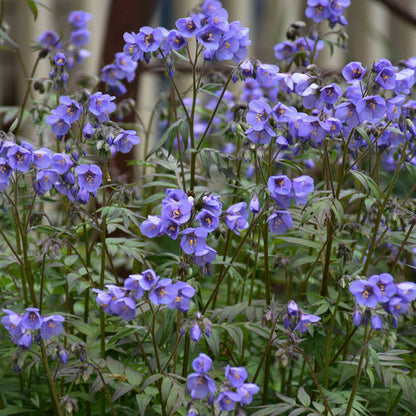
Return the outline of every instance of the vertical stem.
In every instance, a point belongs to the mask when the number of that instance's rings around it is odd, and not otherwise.
[[[269,227],[268,223],[264,223],[263,228],[263,235],[264,253],[264,257],[265,279],[266,302],[267,305],[270,305],[271,299],[271,285],[270,281],[269,264],[269,256],[268,237]]]

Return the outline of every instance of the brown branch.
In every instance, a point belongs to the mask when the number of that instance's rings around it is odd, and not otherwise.
[[[400,4],[397,0],[373,0],[375,1],[384,4],[392,12],[404,20],[411,24],[416,26],[416,15],[412,14],[409,9]]]

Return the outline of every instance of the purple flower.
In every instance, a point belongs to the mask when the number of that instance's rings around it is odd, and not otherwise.
[[[158,28],[154,29],[148,26],[143,26],[139,31],[137,35],[137,42],[142,51],[146,53],[149,52],[153,52],[157,50],[161,44],[163,40],[163,36],[162,31]]]
[[[35,330],[40,328],[43,322],[43,321],[39,313],[39,309],[37,308],[26,308],[26,313],[23,317],[21,323],[23,328],[29,330]]]
[[[375,330],[381,330],[383,326],[383,323],[381,318],[380,315],[376,314],[373,314],[371,317],[371,327]]]
[[[375,82],[382,88],[387,89],[394,89],[396,85],[396,74],[395,72],[392,68],[386,67],[379,72],[375,78]]]
[[[344,123],[350,128],[356,127],[360,122],[358,113],[354,102],[345,102],[340,104],[335,107],[335,117],[342,122],[346,122]]]
[[[369,96],[362,99],[357,102],[356,107],[360,122],[368,121],[371,122],[378,122],[383,117],[385,113],[386,103],[385,99],[379,96]]]
[[[54,57],[54,61],[57,66],[64,66],[66,62],[66,58],[64,53],[60,52],[57,52]]]
[[[240,402],[240,395],[234,392],[230,391],[222,391],[219,395],[217,399],[217,402],[219,406],[222,411],[230,411],[234,409],[236,405],[236,403]]]
[[[36,180],[34,183],[34,188],[36,192],[40,195],[42,195],[51,189],[52,189],[53,185],[58,181],[59,177],[58,173],[53,170],[48,170],[38,171],[37,175],[36,176]]]
[[[225,369],[225,375],[228,379],[230,382],[232,386],[237,388],[242,386],[248,376],[247,371],[242,367],[230,367],[228,364]]]
[[[52,336],[57,336],[61,334],[63,330],[62,322],[64,322],[65,318],[59,315],[53,315],[47,316],[42,318],[42,324],[40,328],[40,334],[42,339],[48,339]]]
[[[121,297],[113,302],[112,307],[112,313],[116,315],[121,317],[125,321],[131,321],[136,315],[136,305],[134,300],[130,297]]]
[[[68,18],[68,22],[72,24],[74,27],[79,28],[85,28],[88,24],[92,17],[91,13],[90,13],[83,11],[71,11]]]
[[[330,16],[329,4],[329,0],[308,0],[308,6],[305,11],[305,15],[309,18],[318,23],[326,19]]]
[[[124,287],[125,289],[130,291],[134,299],[138,300],[144,295],[145,291],[139,284],[140,280],[143,278],[141,274],[131,274],[124,282]]]
[[[237,393],[240,397],[240,403],[243,404],[250,404],[252,401],[252,397],[253,395],[258,393],[260,389],[258,388],[260,387],[253,383],[244,383],[242,386],[237,389]]]
[[[162,207],[161,214],[162,219],[167,220],[171,220],[179,224],[183,224],[189,220],[191,213],[192,208],[192,204],[187,199],[182,199],[178,202],[174,201],[170,202],[166,202]]]
[[[196,37],[198,40],[206,49],[214,51],[219,48],[219,44],[220,38],[222,34],[222,30],[216,26],[212,24],[208,24],[198,31]]]
[[[67,154],[63,153],[57,153],[53,155],[51,164],[51,168],[55,171],[60,174],[64,174],[65,173],[72,167],[73,163],[71,159]]]
[[[279,71],[279,67],[275,65],[265,64],[260,63],[257,67],[257,75],[256,79],[260,86],[267,88],[272,87],[276,85],[278,79],[277,75]]]
[[[50,149],[46,148],[40,148],[42,149],[35,150],[33,153],[33,162],[37,167],[41,169],[45,169],[49,167],[51,163],[52,157],[52,152]]]
[[[411,89],[413,86],[415,82],[415,71],[412,69],[406,68],[396,73],[396,84],[394,88],[395,95],[396,94],[409,94],[411,93]]]
[[[399,283],[396,285],[397,289],[397,295],[403,299],[407,302],[411,302],[415,300],[416,298],[416,284],[413,282],[401,282],[403,283]]]
[[[258,131],[263,130],[268,120],[271,113],[271,108],[268,104],[263,98],[258,100],[254,100],[249,103],[249,107],[250,111],[246,115],[246,121],[251,124],[253,129]]]
[[[140,226],[140,230],[143,235],[148,237],[151,238],[157,237],[163,234],[163,231],[161,234],[161,227],[163,223],[163,220],[158,216],[149,215],[147,220],[143,221]]]
[[[205,249],[201,252],[199,254],[195,254],[194,259],[195,264],[199,266],[201,268],[201,272],[204,276],[207,272],[210,276],[211,274],[210,264],[215,260],[217,254],[216,250],[208,246],[205,246]]]
[[[356,81],[361,81],[363,78],[366,72],[367,67],[364,68],[362,64],[359,62],[351,62],[345,66],[342,71],[342,74],[346,81],[349,83]]]
[[[196,15],[192,15],[191,17],[183,18],[178,19],[175,24],[184,37],[189,38],[194,36],[199,30],[201,26],[199,17]]]
[[[192,341],[197,343],[200,341],[202,334],[201,328],[200,328],[199,324],[195,321],[193,322],[192,323],[190,329],[190,337]]]
[[[60,48],[60,44],[59,37],[57,33],[51,30],[48,30],[44,32],[43,31],[42,35],[37,38],[38,42],[44,47],[55,47],[59,49]]]
[[[178,289],[172,284],[172,280],[168,278],[159,281],[158,283],[149,294],[149,300],[156,305],[163,304],[171,304],[175,299],[177,295]]]
[[[86,29],[82,28],[83,29],[77,29],[71,32],[70,38],[70,42],[75,46],[78,48],[83,46],[87,43],[89,42],[90,36],[90,31]]]
[[[209,394],[213,394],[215,391],[215,382],[211,378],[204,374],[198,373],[193,373],[188,376],[187,381],[187,386],[190,391],[191,397],[194,399],[201,399],[205,398]]]
[[[204,353],[200,353],[198,357],[193,360],[192,365],[193,368],[195,372],[202,374],[206,373],[211,369],[212,363],[212,359]]]
[[[306,332],[312,323],[316,323],[317,322],[321,319],[319,316],[308,314],[302,312],[299,319],[298,324],[297,324],[295,329],[300,333]]]
[[[32,152],[24,147],[14,144],[8,149],[7,154],[7,159],[8,163],[12,169],[15,169],[22,172],[26,172],[30,169],[30,165],[32,161]]]
[[[246,134],[248,139],[253,143],[262,145],[263,144],[268,144],[271,142],[271,138],[275,136],[276,134],[271,128],[268,123],[267,123],[262,130],[256,130],[252,127],[246,130],[245,132]]]
[[[157,276],[155,272],[151,269],[147,269],[141,273],[141,277],[139,281],[139,285],[145,290],[147,291],[151,289],[159,280],[159,276]]]
[[[209,233],[205,229],[201,227],[196,228],[188,228],[182,231],[183,236],[181,240],[180,245],[183,250],[186,254],[193,254],[200,255],[204,252],[205,248],[205,239]]]
[[[222,204],[219,200],[219,198],[221,197],[210,194],[211,195],[205,196],[203,197],[204,207],[204,209],[211,211],[214,215],[219,216],[221,215],[222,211]]]
[[[356,308],[354,311],[353,316],[353,320],[354,324],[358,327],[362,324],[363,320],[363,315],[360,310]]]
[[[12,172],[12,169],[7,160],[1,157],[0,158],[0,184],[3,184],[8,183],[9,178]]]
[[[163,222],[160,228],[160,232],[165,234],[169,236],[171,238],[175,240],[176,240],[179,234],[180,230],[180,224],[171,219],[163,219]]]
[[[290,179],[285,175],[280,175],[276,176],[271,176],[268,180],[268,188],[270,192],[272,198],[275,199],[276,196],[289,196],[291,192],[292,188],[292,183]]]
[[[70,128],[70,124],[65,120],[66,116],[64,112],[63,113],[59,108],[51,110],[51,115],[46,116],[45,120],[47,124],[51,126],[52,131],[58,138],[58,139],[65,135],[69,130]]]
[[[368,278],[368,282],[373,288],[374,293],[377,298],[379,302],[383,303],[388,302],[391,297],[396,294],[396,286],[393,282],[393,277],[387,273],[383,273],[379,275],[373,275]]]
[[[144,54],[140,47],[138,43],[138,36],[137,34],[133,32],[131,33],[125,32],[123,36],[124,41],[126,42],[123,48],[123,52],[128,56],[130,56],[133,61],[137,62],[138,60],[142,61],[143,60],[143,56]]]
[[[322,96],[319,98],[327,104],[327,108],[331,108],[333,104],[335,104],[342,95],[342,92],[340,88],[337,84],[331,84],[324,87],[320,90]]]
[[[278,234],[282,234],[286,233],[287,229],[293,227],[293,221],[291,216],[288,211],[276,211],[271,214],[267,220],[269,222],[269,226],[270,232]]]
[[[177,292],[175,299],[169,304],[169,308],[174,310],[175,306],[180,312],[187,312],[189,308],[190,299],[195,295],[195,290],[192,286],[187,283],[181,281],[173,284],[174,288]]]
[[[89,192],[94,192],[98,189],[102,182],[102,171],[97,165],[93,164],[89,165],[85,164],[81,164],[75,168],[75,174],[78,175],[78,183],[80,188]]]
[[[377,297],[374,292],[374,287],[368,281],[361,279],[355,281],[350,284],[350,292],[355,296],[356,300],[359,305],[368,307],[369,308],[374,308],[378,303]]]
[[[112,113],[116,109],[116,105],[112,101],[116,98],[107,94],[102,94],[101,92],[97,92],[90,96],[89,110],[92,114],[96,116],[99,121],[103,123],[109,120],[108,114]]]
[[[292,191],[293,189],[295,203],[298,205],[305,204],[308,196],[314,189],[314,179],[307,175],[303,175],[299,177],[292,180]]]
[[[219,224],[219,218],[210,211],[206,209],[203,209],[197,216],[196,218],[199,222],[201,227],[205,228],[208,232],[210,232],[216,229]]]
[[[250,201],[249,206],[249,210],[254,214],[258,214],[260,211],[260,202],[256,193],[254,193]]]
[[[246,202],[240,202],[229,207],[226,211],[225,222],[227,225],[235,234],[240,235],[239,230],[247,229],[249,225],[247,221],[248,215],[247,205]]]

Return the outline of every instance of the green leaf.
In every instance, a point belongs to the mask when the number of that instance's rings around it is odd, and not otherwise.
[[[74,254],[75,255],[72,255],[65,257],[64,262],[64,264],[68,267],[72,266],[78,259],[78,255]]]
[[[323,414],[325,410],[325,406],[322,404],[318,402],[314,401],[312,402],[315,409],[319,412]]]
[[[109,357],[106,358],[106,361],[107,367],[112,374],[121,375],[125,374],[124,373],[124,367],[122,363],[116,360],[109,356]]]
[[[8,43],[14,47],[15,49],[19,49],[19,45],[9,36],[7,32],[0,28],[0,39],[3,39]]]
[[[309,410],[305,408],[297,408],[290,412],[288,416],[297,416]]]
[[[122,396],[127,393],[133,389],[134,389],[134,386],[124,383],[119,382],[111,399],[112,402],[114,402]]]
[[[125,375],[127,378],[128,383],[136,387],[140,385],[143,379],[143,375],[130,367],[126,367],[125,370]]]
[[[366,190],[378,199],[382,199],[383,195],[378,186],[374,181],[374,180],[363,173],[359,171],[357,171],[351,170],[350,172],[353,176],[357,183],[357,184],[360,183],[365,189]]]
[[[298,391],[297,396],[298,399],[303,406],[308,407],[310,406],[311,401],[310,397],[303,387],[301,386]]]
[[[228,333],[234,342],[239,352],[240,353],[241,353],[243,345],[244,337],[243,330],[242,332],[241,328],[235,325],[225,325],[224,323],[223,327]]]
[[[185,119],[179,119],[174,123],[168,127],[168,128],[164,133],[157,141],[155,145],[151,151],[146,155],[146,160],[162,147],[167,141],[172,139],[175,138],[182,123],[187,122]]]
[[[220,338],[217,329],[216,330],[213,326],[210,337],[205,338],[208,345],[215,358],[218,358],[220,353]]]
[[[33,15],[35,20],[37,19],[38,15],[38,9],[36,4],[35,1],[31,0],[25,0]]]

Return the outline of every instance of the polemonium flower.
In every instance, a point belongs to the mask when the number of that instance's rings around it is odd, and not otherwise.
[[[149,291],[159,280],[159,276],[157,276],[153,269],[147,269],[141,273],[141,278],[139,282],[139,284],[145,291]]]
[[[247,206],[246,202],[240,202],[229,207],[226,211],[225,222],[229,228],[233,231],[238,235],[240,235],[239,231],[248,228],[249,225],[247,220],[248,218],[248,213]]]
[[[326,19],[330,16],[329,4],[329,0],[308,0],[307,4],[308,6],[305,11],[305,16],[313,20],[314,22],[318,23]]]
[[[124,282],[124,288],[130,291],[131,295],[134,299],[138,300],[144,295],[145,291],[139,284],[141,278],[142,279],[143,278],[141,274],[131,274]]]
[[[222,211],[222,204],[219,200],[219,198],[221,197],[210,194],[211,195],[205,196],[203,197],[204,209],[211,211],[214,215],[219,216],[221,215]]]
[[[11,146],[7,152],[7,160],[11,168],[23,172],[29,171],[33,157],[32,156],[32,152],[22,146],[17,145]]]
[[[54,57],[54,61],[57,66],[63,66],[65,65],[67,60],[66,59],[65,54],[62,52],[57,52]]]
[[[237,388],[242,386],[248,376],[247,371],[242,367],[230,367],[228,364],[225,369],[225,375],[228,379],[230,382],[232,386]]]
[[[187,283],[179,281],[173,284],[174,290],[178,291],[177,292],[176,296],[173,301],[169,304],[169,308],[172,309],[176,308],[181,312],[186,312],[189,308],[190,300],[195,294],[195,290],[192,286]]]
[[[357,102],[356,107],[360,122],[366,121],[371,122],[378,122],[383,117],[385,113],[386,103],[385,99],[380,96],[367,96]]]
[[[189,38],[194,36],[198,32],[201,27],[200,20],[198,16],[196,15],[192,15],[191,17],[183,18],[178,19],[175,24],[178,29],[183,35],[184,37]]]
[[[161,212],[161,218],[165,220],[171,220],[179,224],[183,224],[189,220],[191,214],[192,206],[187,199],[183,199],[178,202],[174,201],[167,203],[163,204]]]
[[[73,165],[73,161],[71,159],[67,154],[63,153],[57,153],[53,155],[51,163],[51,169],[52,169],[57,172],[57,173],[62,174],[66,173]]]
[[[335,107],[335,117],[342,122],[346,122],[344,123],[350,128],[356,127],[360,122],[360,121],[355,102],[345,102],[340,104]]]
[[[249,103],[249,107],[250,111],[246,115],[246,121],[252,125],[253,130],[263,130],[268,120],[272,110],[268,103],[263,99],[258,100],[254,100]]]
[[[58,138],[58,139],[65,135],[69,130],[70,129],[70,125],[64,118],[65,114],[61,111],[57,109],[52,109],[50,115],[46,116],[45,120],[47,124],[51,126],[52,131]]]
[[[299,331],[299,333],[301,333],[306,332],[312,323],[314,323],[318,322],[321,318],[318,316],[310,314],[305,314],[307,313],[302,312],[299,319],[298,324],[297,324],[295,329]]]
[[[71,124],[78,120],[80,115],[82,112],[82,107],[79,103],[72,99],[68,96],[61,96],[59,99],[60,105],[56,108],[57,112],[62,115],[62,117],[67,124]]]
[[[83,11],[72,11],[69,13],[68,22],[77,28],[85,28],[88,24],[92,17],[91,13]]]
[[[393,282],[393,277],[387,273],[383,273],[379,275],[373,275],[368,278],[368,283],[373,287],[374,293],[377,298],[379,302],[383,303],[388,302],[391,297],[396,294],[396,286]]]
[[[386,67],[381,70],[376,76],[374,81],[382,88],[387,89],[394,89],[396,85],[396,74],[394,70],[392,68]]]
[[[273,199],[277,195],[281,195],[288,196],[290,193],[292,189],[292,183],[290,179],[285,175],[278,175],[276,176],[271,176],[268,180],[268,188]]]
[[[136,315],[136,305],[134,300],[130,297],[124,297],[117,299],[112,305],[112,313],[116,315],[121,317],[124,321],[131,321]]]
[[[396,84],[394,88],[395,95],[396,94],[400,94],[402,93],[407,95],[411,93],[411,89],[415,83],[415,71],[412,69],[406,68],[396,73]]]
[[[163,222],[160,228],[160,232],[165,234],[167,235],[171,238],[175,240],[176,240],[179,234],[180,230],[180,224],[171,219],[163,219]]]
[[[351,62],[345,66],[342,71],[342,74],[345,80],[349,83],[356,81],[361,81],[366,73],[367,67],[364,67],[361,62]]]
[[[267,88],[272,87],[276,85],[278,80],[277,75],[279,71],[279,67],[275,65],[265,64],[260,63],[257,67],[257,75],[256,79],[260,86]]]
[[[157,216],[149,215],[148,218],[141,223],[140,228],[141,233],[145,236],[152,238],[159,236],[163,234],[163,231],[161,234],[161,227],[163,223],[163,221],[160,216]]]
[[[416,298],[416,284],[412,282],[401,282],[403,283],[399,283],[396,285],[397,289],[397,295],[399,296],[407,302],[411,302],[415,300]]]
[[[3,184],[8,183],[9,178],[12,172],[12,169],[7,160],[1,157],[0,158],[0,184]]]
[[[205,228],[208,232],[210,232],[216,229],[219,224],[219,218],[210,211],[206,209],[203,209],[197,216],[196,218],[199,222],[201,227]]]
[[[82,29],[77,29],[72,31],[70,37],[70,42],[75,46],[78,48],[83,46],[89,42],[90,36],[90,31],[84,28],[80,28]]]
[[[252,402],[253,396],[252,398],[253,395],[258,393],[260,389],[259,386],[253,383],[244,383],[241,387],[237,388],[237,393],[240,397],[240,403],[243,404],[249,404]]]
[[[350,284],[350,291],[355,297],[358,304],[362,306],[366,306],[370,308],[374,308],[378,304],[378,300],[374,292],[374,287],[368,281],[361,279],[355,281]]]
[[[156,305],[163,304],[171,304],[175,300],[178,291],[176,287],[172,284],[172,280],[168,278],[159,281],[149,294],[149,300]]]
[[[196,37],[198,40],[206,49],[214,51],[219,48],[219,44],[220,38],[222,34],[222,30],[216,26],[212,24],[208,24],[200,29],[196,35]]]
[[[199,254],[195,254],[194,259],[195,264],[199,266],[201,268],[201,272],[204,276],[207,272],[210,276],[211,274],[210,264],[215,260],[217,254],[216,250],[208,246],[205,246],[205,249],[201,252]]]
[[[42,322],[40,329],[40,334],[42,339],[48,339],[52,336],[57,336],[61,334],[63,330],[63,326],[62,324],[65,320],[64,316],[58,315],[47,316],[43,317]]]
[[[256,193],[254,193],[250,201],[249,206],[249,210],[254,214],[258,214],[260,211],[260,202]]]
[[[371,325],[372,329],[377,330],[381,330],[383,326],[383,322],[380,316],[381,315],[375,314],[374,313],[371,317]]]
[[[123,48],[123,52],[127,55],[130,56],[133,61],[137,62],[138,60],[142,61],[144,53],[141,49],[138,43],[138,36],[137,34],[133,32],[131,33],[125,32],[123,36],[124,41],[126,42]]]
[[[143,26],[139,31],[137,35],[137,42],[143,52],[147,53],[148,52],[153,52],[157,50],[161,44],[163,40],[163,36],[162,31],[158,28],[154,29],[148,26]]]
[[[195,228],[188,228],[182,231],[182,238],[180,244],[181,247],[186,254],[193,254],[200,255],[204,252],[205,248],[205,239],[209,233],[205,229],[201,227]]]
[[[42,149],[35,150],[33,153],[33,161],[34,165],[41,169],[45,169],[49,167],[51,163],[52,158],[52,154],[53,155],[51,150],[47,148],[40,148]]]
[[[16,342],[17,346],[23,349],[23,350],[27,350],[30,349],[32,342],[33,338],[31,334],[26,332],[25,332],[18,338],[17,338],[15,342]]]
[[[56,47],[58,50],[61,46],[60,39],[58,34],[52,30],[48,30],[44,32],[37,38],[37,39],[40,44],[44,47]]]
[[[268,144],[271,142],[271,138],[275,136],[276,136],[276,134],[272,128],[267,124],[269,123],[265,124],[264,128],[260,130],[256,130],[252,127],[245,131],[245,135],[246,134],[248,139],[253,143],[261,145]]]
[[[202,374],[206,373],[211,369],[212,363],[212,359],[204,353],[200,353],[198,357],[193,360],[192,365],[193,368],[195,372]]]
[[[327,107],[328,108],[332,108],[332,105],[335,104],[342,95],[342,92],[340,88],[337,84],[331,84],[324,87],[320,90],[321,95],[320,99],[326,103]]]
[[[27,329],[28,330],[35,330],[40,328],[43,322],[42,318],[39,313],[39,309],[37,308],[26,308],[26,313],[23,317],[21,323],[23,328]]]
[[[40,195],[42,195],[48,191],[52,189],[53,185],[58,181],[59,177],[58,173],[53,170],[49,169],[47,170],[38,171],[35,182],[34,183],[34,188],[36,192]]]
[[[194,399],[202,399],[211,393],[212,395],[215,391],[215,381],[205,374],[197,373],[193,373],[188,376],[187,381],[187,386],[190,391],[191,397]]]
[[[200,341],[202,334],[201,328],[200,328],[199,324],[195,321],[193,322],[192,323],[190,329],[190,337],[192,341],[197,343]]]
[[[291,216],[288,211],[277,211],[272,213],[267,220],[269,222],[269,226],[270,232],[278,234],[284,234],[287,230],[293,226],[293,221]]]
[[[230,411],[234,409],[236,405],[240,400],[240,396],[236,393],[231,391],[222,391],[219,395],[217,399],[217,402],[219,406],[222,411]]]
[[[80,188],[88,191],[89,192],[94,192],[98,189],[102,182],[102,172],[99,166],[93,164],[89,165],[85,164],[81,164],[75,168],[75,174],[78,175],[78,183]]]
[[[89,105],[89,110],[92,114],[96,116],[99,121],[103,123],[109,121],[109,114],[115,111],[116,107],[115,103],[111,102],[116,98],[107,94],[102,94],[101,92],[97,92],[90,96]]]
[[[308,196],[314,189],[314,179],[307,175],[303,175],[299,177],[292,179],[292,191],[293,189],[295,203],[298,205],[305,204]]]
[[[358,309],[355,309],[353,313],[353,320],[354,324],[358,327],[362,324],[363,320],[363,316],[362,312]]]

